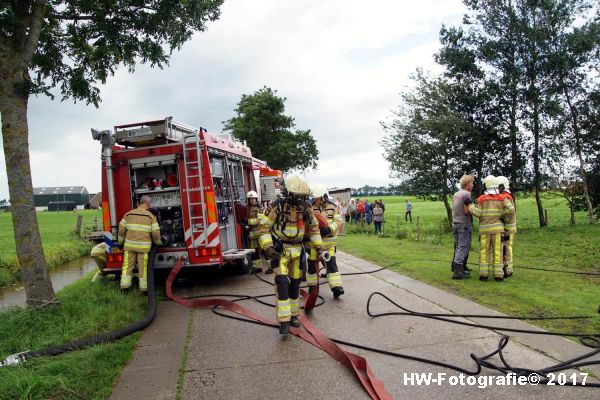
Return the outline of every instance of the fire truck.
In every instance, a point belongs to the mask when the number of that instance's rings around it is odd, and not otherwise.
[[[242,272],[248,272],[251,266],[251,254],[254,250],[245,248],[244,220],[246,216],[246,193],[250,190],[260,191],[260,170],[271,169],[264,163],[253,159],[249,146],[227,135],[212,134],[202,128],[198,129],[174,121],[170,118],[115,126],[113,130],[99,131],[92,129],[92,137],[102,143],[102,191],[103,195],[102,210],[105,235],[117,242],[118,223],[126,212],[136,207],[141,197],[147,194],[152,200],[151,210],[156,217],[160,226],[162,246],[157,249],[153,268],[171,268],[181,256],[186,266],[196,267],[232,265]],[[123,256],[117,248],[107,254],[107,266],[104,273],[120,273]]]

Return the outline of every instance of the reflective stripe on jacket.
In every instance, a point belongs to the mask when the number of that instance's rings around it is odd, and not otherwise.
[[[513,213],[509,214],[505,214],[502,218],[504,224],[504,228],[507,232],[512,234],[517,232],[517,228],[516,209]],[[513,198],[511,194],[505,191],[505,192],[500,193],[499,197],[500,196],[509,200],[514,207],[514,202]]]
[[[247,223],[249,227],[249,239],[257,239],[260,235],[260,225],[263,218],[262,213],[262,209],[257,205],[248,205],[248,216]]]
[[[277,200],[272,206],[267,214],[261,219],[259,243],[261,248],[265,249],[273,245],[272,234],[276,236],[282,243],[301,243],[305,236],[308,235],[311,242],[316,246],[321,246],[323,242],[320,235],[318,223],[312,211],[308,205],[293,205],[284,200]],[[307,218],[308,226],[305,227],[303,215],[305,211],[308,213]]]
[[[161,245],[160,232],[160,228],[155,216],[149,211],[140,206],[137,208],[126,213],[119,224],[118,239],[119,244],[125,246],[122,248],[126,251],[141,252],[149,252],[153,242],[157,245]]]
[[[323,201],[320,206],[313,204],[312,209],[313,213],[321,215],[327,219],[329,229],[331,229],[331,233],[328,235],[322,235],[323,245],[328,247],[335,246],[337,239],[337,235],[340,229],[344,222],[340,215],[338,207],[334,203],[327,201]]]
[[[479,230],[479,235],[488,234],[500,233],[504,232],[504,224],[502,221],[503,216],[510,214],[514,214],[514,207],[510,200],[498,194],[484,194],[486,195],[479,196],[477,200],[478,206],[471,204],[468,206],[469,213],[479,218],[480,223]]]

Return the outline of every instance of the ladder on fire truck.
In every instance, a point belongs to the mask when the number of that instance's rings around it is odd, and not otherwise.
[[[200,131],[192,134],[186,134],[183,138],[183,158],[185,169],[186,193],[187,207],[189,219],[189,224],[191,232],[191,246],[197,254],[198,248],[208,246],[207,221],[203,176],[203,163],[202,150],[204,146]],[[202,215],[195,215],[194,210],[195,206],[200,206],[202,211]]]

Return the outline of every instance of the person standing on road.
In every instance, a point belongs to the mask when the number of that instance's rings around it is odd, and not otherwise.
[[[466,279],[470,270],[467,266],[467,262],[472,239],[471,235],[472,231],[472,217],[468,212],[468,208],[464,205],[469,202],[465,199],[471,199],[471,192],[473,188],[474,178],[472,175],[463,175],[459,182],[461,189],[453,195],[453,199],[452,206],[454,243],[454,254],[452,262],[452,279]]]
[[[137,264],[140,291],[144,293],[147,292],[147,277],[148,255],[154,242],[155,245],[161,245],[160,228],[156,218],[149,210],[151,203],[151,198],[148,196],[142,196],[138,207],[125,214],[119,224],[118,237],[118,244],[123,247],[124,253],[124,257],[120,285],[121,290],[126,292],[130,289],[132,282],[132,276],[133,270]]]
[[[405,208],[405,221],[408,222],[410,218],[410,223],[412,223],[412,212],[413,206],[411,202],[407,199],[406,201]]]
[[[311,189],[311,194],[313,198],[312,210],[319,223],[319,229],[323,242],[321,247],[329,253],[330,259],[325,262],[327,273],[327,279],[334,298],[338,298],[344,294],[341,275],[338,270],[336,259],[336,245],[338,232],[344,223],[338,209],[335,204],[329,201],[327,189],[324,185],[314,185]],[[317,245],[308,243],[309,254],[308,265],[306,277],[306,282],[309,287],[309,291],[318,284],[318,269],[319,257]]]
[[[314,246],[321,252],[323,243],[319,230],[319,225],[307,200],[310,192],[309,187],[305,179],[297,175],[291,175],[285,178],[281,198],[272,203],[270,210],[261,223],[261,235],[259,239],[259,244],[271,260],[278,260],[274,269],[275,275],[276,297],[276,319],[280,323],[279,334],[289,334],[290,325],[299,328],[299,293],[302,274],[300,257],[304,256],[303,241],[306,234]]]
[[[252,263],[252,273],[257,273],[262,272],[262,267],[261,250],[258,241],[260,234],[260,221],[262,210],[258,202],[258,192],[250,190],[247,194],[247,199],[248,203],[247,210],[247,226],[249,242],[249,248],[254,249],[254,253],[252,255],[253,262]]]

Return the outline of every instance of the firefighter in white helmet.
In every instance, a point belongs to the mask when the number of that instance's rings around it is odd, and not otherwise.
[[[317,184],[311,187],[311,194],[313,198],[312,210],[319,223],[320,232],[323,242],[322,247],[329,253],[330,259],[326,261],[327,279],[334,298],[338,298],[344,294],[341,275],[338,270],[335,253],[336,249],[337,234],[344,222],[341,217],[338,207],[334,203],[329,200],[328,191],[324,185]],[[310,291],[318,282],[318,248],[310,243],[307,246],[309,250],[308,269],[306,277],[306,281]]]
[[[504,266],[504,277],[510,277],[513,273],[513,248],[515,235],[517,231],[516,216],[516,208],[514,213],[504,215],[502,220],[504,224],[504,231],[502,239],[502,251]],[[510,191],[510,186],[508,178],[501,176],[498,177],[498,181],[500,196],[509,200],[514,208],[514,200]]]
[[[252,272],[255,273],[262,272],[261,249],[258,240],[260,236],[260,224],[263,210],[258,202],[258,193],[252,190],[247,193],[247,225],[249,242],[249,248],[254,249],[253,257]]]
[[[504,277],[503,264],[501,253],[501,241],[504,230],[504,224],[501,219],[507,214],[514,213],[514,208],[511,202],[507,199],[499,195],[498,182],[496,176],[490,175],[483,180],[485,188],[485,193],[477,198],[477,206],[473,205],[470,197],[465,197],[464,203],[468,208],[469,213],[479,218],[480,252],[480,257],[479,274],[480,280],[487,281],[491,268],[495,281],[502,281]]]
[[[259,242],[269,258],[279,261],[274,269],[276,293],[276,317],[280,325],[279,334],[288,334],[290,325],[299,327],[300,323],[297,317],[299,313],[299,292],[302,273],[300,258],[304,253],[303,248],[303,240],[306,235],[315,247],[320,247],[322,243],[318,223],[307,200],[310,192],[306,180],[298,175],[290,175],[285,178],[281,198],[272,203],[270,210],[262,221]]]

